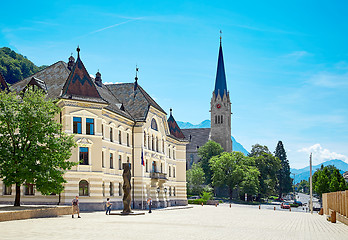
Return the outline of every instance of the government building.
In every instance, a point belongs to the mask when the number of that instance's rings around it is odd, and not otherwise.
[[[19,93],[29,86],[35,86],[46,92],[48,98],[56,100],[61,112],[56,118],[62,125],[65,132],[73,135],[77,145],[72,151],[72,155],[69,160],[79,164],[65,173],[65,190],[59,195],[44,196],[35,190],[35,185],[28,183],[21,186],[21,204],[63,204],[70,205],[73,198],[78,194],[81,210],[103,210],[106,198],[110,198],[114,208],[119,209],[123,208],[122,197],[123,174],[122,163],[131,163],[131,184],[132,208],[144,208],[148,197],[152,198],[154,207],[162,207],[182,205],[187,205],[186,188],[186,146],[189,142],[175,121],[171,109],[168,118],[166,113],[137,82],[137,76],[134,83],[103,84],[102,78],[99,72],[93,77],[88,73],[80,57],[80,50],[78,47],[76,60],[71,56],[68,62],[59,61],[35,74],[10,86],[10,90]],[[0,179],[0,203],[13,204],[15,196],[15,186],[5,186]],[[219,90],[217,101],[222,101],[227,93]],[[2,90],[8,88],[0,73],[0,84]]]

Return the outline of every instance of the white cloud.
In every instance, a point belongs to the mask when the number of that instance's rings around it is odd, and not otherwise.
[[[337,73],[323,72],[319,72],[310,78],[309,82],[317,86],[329,88],[337,88],[348,87],[348,72],[341,74]]]
[[[309,147],[298,150],[298,152],[303,152],[308,154],[308,158],[311,152],[312,154],[312,156],[313,162],[317,164],[320,163],[324,162],[328,160],[337,159],[345,161],[348,163],[348,157],[342,154],[336,153],[324,148],[318,143]]]
[[[310,55],[307,51],[295,51],[291,53],[286,55],[286,57],[293,57],[298,59],[299,58]]]

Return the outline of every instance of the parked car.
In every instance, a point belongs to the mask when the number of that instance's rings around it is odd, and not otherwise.
[[[300,201],[294,201],[294,204],[297,204],[299,206],[303,206],[303,203]]]
[[[200,196],[192,196],[187,199],[200,199]]]
[[[282,202],[284,203],[281,203],[281,208],[284,209],[290,209],[290,204],[286,202]]]

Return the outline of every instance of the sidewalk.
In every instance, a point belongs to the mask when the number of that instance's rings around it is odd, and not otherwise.
[[[82,213],[80,219],[63,216],[55,218],[35,219],[6,222],[0,223],[1,235],[1,240],[24,239],[28,240],[53,239],[127,239],[131,240],[154,239],[178,240],[195,239],[242,239],[278,239],[335,239],[339,240],[348,239],[348,226],[341,223],[334,224],[327,221],[323,215],[283,211],[273,211],[265,209],[258,210],[258,206],[246,206],[234,205],[230,208],[228,204],[222,204],[217,207],[213,206],[195,206],[191,208],[169,211],[153,211],[153,213],[140,216],[106,216],[104,212]]]

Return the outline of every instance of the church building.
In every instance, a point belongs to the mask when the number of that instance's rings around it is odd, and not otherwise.
[[[181,129],[186,138],[190,141],[186,149],[187,169],[190,169],[193,163],[196,163],[200,160],[198,154],[198,149],[210,140],[212,140],[220,144],[226,152],[232,152],[231,125],[231,103],[229,93],[227,89],[227,83],[226,79],[223,55],[221,37],[220,38],[220,43],[218,59],[216,76],[215,83],[215,88],[213,92],[210,104],[211,122],[211,128],[203,128]]]
[[[103,84],[101,73],[97,72],[94,78],[87,71],[80,56],[80,49],[77,48],[77,61],[71,56],[68,62],[59,61],[31,76],[10,86],[10,90],[19,93],[29,86],[35,86],[46,92],[48,98],[56,100],[57,104],[61,109],[60,115],[56,116],[56,120],[61,123],[64,131],[69,134],[73,134],[77,145],[72,151],[71,161],[79,163],[63,175],[67,182],[64,190],[59,196],[54,194],[45,196],[36,190],[34,183],[27,183],[21,186],[21,204],[55,204],[59,203],[70,205],[73,198],[78,195],[81,210],[103,210],[106,198],[110,198],[114,208],[120,209],[123,207],[122,198],[123,173],[122,163],[131,163],[131,185],[132,208],[144,208],[148,197],[152,198],[154,207],[163,207],[187,204],[186,189],[186,146],[188,142],[175,120],[171,109],[169,116],[139,84],[137,74],[133,83]],[[15,195],[15,186],[5,186],[0,178],[0,203],[13,204]],[[0,86],[2,90],[8,89],[7,84],[0,73]],[[225,98],[218,97],[216,101],[220,102]]]

